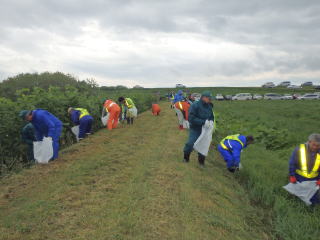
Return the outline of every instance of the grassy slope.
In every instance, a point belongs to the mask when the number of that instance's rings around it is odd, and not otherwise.
[[[1,180],[0,193],[0,239],[199,239],[269,239],[263,221],[263,212],[251,206],[244,190],[225,169],[221,159],[213,161],[213,155],[209,155],[207,169],[200,169],[197,165],[194,153],[191,164],[181,164],[181,151],[187,136],[187,131],[178,131],[176,127],[176,117],[166,104],[162,104],[163,112],[160,117],[153,117],[149,112],[141,115],[133,128],[123,127],[111,132],[103,130],[64,151],[58,161],[44,166],[39,165]]]

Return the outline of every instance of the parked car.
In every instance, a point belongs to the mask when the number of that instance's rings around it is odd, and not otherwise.
[[[225,95],[225,100],[232,100],[232,95]]]
[[[281,96],[282,97],[280,94],[272,93],[268,93],[264,95],[264,99],[267,100],[281,100]]]
[[[287,88],[292,89],[298,89],[302,87],[300,86],[294,85],[291,85],[287,86]]]
[[[313,86],[313,83],[311,82],[306,82],[300,85],[303,87],[309,86]]]
[[[232,97],[232,100],[252,100],[252,95],[249,93],[239,93]]]
[[[313,87],[316,89],[320,89],[320,85],[317,85]]]
[[[284,81],[279,84],[277,85],[281,87],[286,87],[292,84],[291,83],[290,81]]]
[[[293,100],[294,99],[293,95],[289,94],[284,94],[281,98],[281,100]]]
[[[186,86],[182,84],[176,84],[176,88],[186,88]]]
[[[272,82],[268,82],[264,84],[261,86],[264,88],[274,88],[275,86],[276,85]]]
[[[215,99],[219,101],[224,100],[224,98],[222,94],[217,94],[215,98]]]
[[[253,96],[253,100],[259,100],[263,99],[263,96],[259,94],[254,94]]]
[[[320,92],[315,92],[312,94],[320,95]]]
[[[300,100],[316,100],[320,99],[320,96],[317,94],[306,94],[298,98]]]

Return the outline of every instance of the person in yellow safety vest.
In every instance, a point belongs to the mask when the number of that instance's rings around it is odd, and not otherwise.
[[[127,121],[127,124],[133,124],[135,116],[131,110],[136,109],[135,105],[132,99],[130,98],[119,97],[118,100],[118,101],[121,105],[122,112],[124,115],[124,119],[128,120]]]
[[[82,108],[74,108],[70,107],[68,110],[71,120],[75,125],[79,125],[79,140],[83,139],[87,135],[91,134],[91,130],[93,121],[93,118],[86,109]]]
[[[227,168],[232,173],[239,169],[241,152],[246,147],[254,142],[254,140],[253,136],[246,136],[238,134],[234,135],[231,135],[226,137],[222,140],[218,146],[218,150],[226,162]]]
[[[320,134],[311,134],[309,137],[307,142],[298,146],[293,152],[289,161],[289,182],[294,183],[308,181],[317,181],[316,184],[320,187]],[[312,204],[320,203],[319,190],[310,200]]]

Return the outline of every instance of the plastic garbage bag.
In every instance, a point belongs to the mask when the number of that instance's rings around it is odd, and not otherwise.
[[[212,137],[214,125],[213,121],[205,121],[207,122],[203,125],[201,134],[197,140],[194,145],[194,149],[199,153],[205,156],[207,156],[212,139]]]
[[[183,119],[183,128],[188,129],[190,128],[189,122],[187,120]]]
[[[298,182],[294,184],[292,183],[290,183],[282,187],[290,193],[298,197],[299,198],[309,206],[310,205],[311,205],[310,199],[314,196],[319,189],[319,186],[316,185],[316,181],[306,181],[302,182]]]
[[[106,126],[109,118],[109,114],[105,115],[107,116],[101,117],[101,119],[103,126]]]
[[[128,117],[131,117],[136,118],[138,114],[138,111],[136,107],[131,107],[133,108],[128,109]]]
[[[49,161],[53,156],[53,145],[52,138],[46,137],[41,141],[37,141],[33,143],[34,153],[35,162],[43,164],[47,164]]]
[[[71,128],[72,133],[76,136],[77,142],[79,142],[79,125],[75,126]]]

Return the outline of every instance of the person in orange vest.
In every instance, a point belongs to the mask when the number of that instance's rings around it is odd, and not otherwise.
[[[119,117],[121,112],[119,105],[110,99],[109,99],[105,101],[103,108],[102,116],[104,116],[106,112],[107,113],[109,114],[107,125],[108,130],[111,130],[117,127],[119,121]]]
[[[161,111],[161,109],[159,105],[157,104],[152,104],[152,114],[155,116],[159,116]]]
[[[184,101],[179,101],[174,104],[174,106],[178,117],[179,123],[179,129],[181,130],[185,129],[183,127],[183,120],[189,121],[188,120],[189,116],[188,117],[188,113],[190,106],[190,104],[188,102]]]

